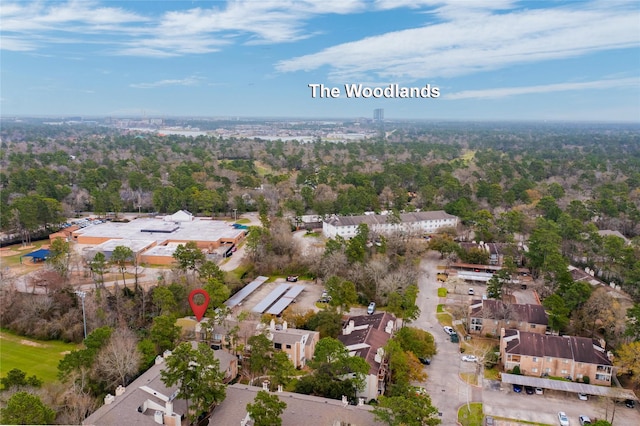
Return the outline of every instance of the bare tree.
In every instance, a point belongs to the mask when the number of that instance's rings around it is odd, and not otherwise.
[[[137,348],[137,339],[130,329],[122,328],[115,331],[110,338],[109,342],[99,353],[96,360],[95,371],[100,378],[107,383],[109,388],[113,388],[119,385],[127,385],[129,379],[135,376],[139,369],[141,356]]]

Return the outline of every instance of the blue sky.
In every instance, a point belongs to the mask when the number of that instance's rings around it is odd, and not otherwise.
[[[428,0],[212,1],[3,0],[0,4],[0,110],[2,115],[163,116],[324,117],[371,117],[374,108],[385,108],[385,118],[477,120],[531,120],[640,121],[640,1],[595,1]],[[372,88],[397,84],[403,87],[439,87],[440,98],[346,99],[344,84],[359,83]],[[309,83],[341,88],[340,98],[312,98]]]

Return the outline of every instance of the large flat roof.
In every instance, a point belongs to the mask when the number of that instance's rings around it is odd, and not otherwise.
[[[167,240],[186,241],[204,241],[233,240],[244,234],[245,230],[233,228],[228,222],[201,218],[186,222],[169,222],[155,218],[139,218],[127,223],[117,222],[108,222],[80,229],[74,232],[74,235],[81,235],[87,237],[136,240],[152,240],[160,243]]]

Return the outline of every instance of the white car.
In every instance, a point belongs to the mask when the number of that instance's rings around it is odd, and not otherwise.
[[[588,416],[584,415],[580,415],[582,416],[579,416],[579,421],[581,426],[587,425],[591,424],[591,420]]]
[[[454,329],[452,327],[448,326],[444,326],[443,328],[446,334],[451,335],[455,333]]]
[[[473,355],[464,355],[461,357],[462,361],[469,362],[476,362],[479,360]]]
[[[588,395],[583,393],[578,393],[578,396],[579,400],[587,401],[588,399]]]
[[[561,411],[559,412],[558,413],[558,419],[561,426],[570,426],[568,417],[567,416],[565,412]]]

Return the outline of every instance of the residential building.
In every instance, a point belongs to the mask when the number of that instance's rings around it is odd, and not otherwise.
[[[375,314],[350,317],[346,322],[341,333],[338,338],[349,351],[350,355],[363,357],[371,367],[365,379],[365,389],[356,395],[363,397],[367,400],[375,399],[384,393],[385,389],[388,370],[388,363],[383,347],[392,336],[397,327],[397,321],[394,316],[385,312]]]
[[[185,400],[177,399],[178,385],[168,387],[162,382],[161,373],[165,365],[165,358],[171,355],[171,351],[166,351],[164,355],[156,357],[156,363],[133,382],[126,387],[120,386],[115,390],[115,395],[108,394],[104,399],[104,404],[82,422],[83,425],[108,426],[117,424],[132,425],[145,425],[152,426],[158,424],[163,424],[171,426],[180,426],[186,414],[187,404]],[[227,382],[231,380],[237,376],[237,359],[230,354],[220,351],[214,351],[214,355],[220,362],[220,370],[225,372]]]
[[[280,417],[284,426],[328,426],[341,425],[380,426],[384,424],[377,420],[372,414],[373,407],[365,404],[360,399],[360,405],[350,405],[344,401],[288,392],[271,392],[272,395],[276,395],[287,405]],[[209,426],[228,425],[235,425],[248,426],[253,424],[247,413],[246,407],[248,403],[253,403],[258,392],[264,389],[262,387],[239,384],[227,386],[225,399],[216,407],[209,420]]]
[[[560,336],[526,332],[513,329],[501,329],[500,351],[501,359],[505,371],[510,371],[518,365],[521,373],[528,376],[543,377],[549,376],[566,378],[577,381],[583,381],[588,376],[589,384],[611,386],[612,375],[614,374],[612,363],[604,349],[604,345],[596,340],[590,338],[573,336]]]
[[[522,331],[545,334],[548,324],[548,318],[543,306],[534,304],[507,304],[499,300],[489,299],[484,300],[473,300],[468,311],[468,330],[470,334],[498,336],[501,329],[516,329]]]
[[[296,368],[301,368],[305,366],[308,361],[312,360],[313,356],[315,352],[315,348],[320,338],[320,332],[290,328],[289,329],[285,320],[280,327],[276,326],[272,319],[267,335],[273,343],[275,349],[285,352],[290,360]]]
[[[323,235],[328,238],[334,238],[338,236],[349,239],[357,235],[358,226],[363,223],[368,225],[370,231],[381,234],[386,234],[394,232],[401,232],[419,235],[434,233],[444,228],[456,228],[458,223],[458,218],[443,211],[427,211],[421,212],[402,213],[398,215],[390,214],[377,214],[353,216],[341,216],[335,215],[323,221]]]
[[[233,336],[232,331],[246,345],[249,337],[264,332],[273,343],[274,349],[285,352],[292,363],[296,368],[303,368],[308,361],[312,359],[315,352],[315,348],[320,338],[320,333],[316,331],[289,328],[286,321],[281,324],[275,324],[274,320],[265,328],[264,324],[248,321],[239,322],[232,319],[227,319],[207,330],[211,334],[208,338],[205,333],[205,328],[201,325],[208,322],[210,318],[203,318],[201,322],[196,321],[194,317],[179,318],[177,324],[183,329],[183,333],[188,336],[193,336],[198,340],[207,340],[215,350],[224,349],[231,350]]]

